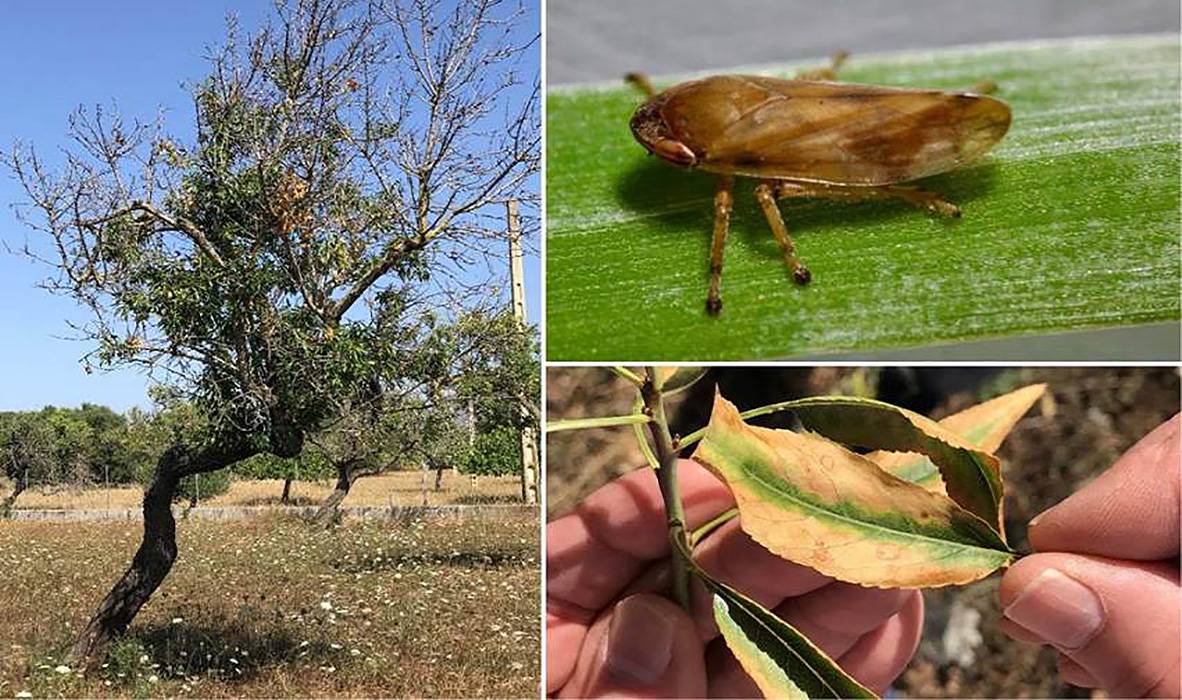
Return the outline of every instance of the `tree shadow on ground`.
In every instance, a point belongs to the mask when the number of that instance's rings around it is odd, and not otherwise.
[[[209,620],[200,622],[181,621],[137,626],[112,649],[108,662],[112,671],[142,663],[142,658],[119,658],[125,656],[146,655],[161,678],[185,678],[193,676],[213,676],[229,682],[246,682],[268,669],[297,663],[313,665],[339,657],[340,652],[324,642],[302,639],[293,627],[285,623],[278,611],[269,615],[262,611],[248,612],[232,617],[216,615]]]
[[[518,569],[535,565],[536,552],[516,547],[494,547],[483,547],[478,551],[419,552],[406,551],[393,553],[388,556],[333,562],[332,567],[351,574],[408,569],[417,569],[421,567],[452,567],[474,569]]]
[[[523,502],[520,496],[512,494],[462,494],[457,496],[453,499],[453,503],[460,505],[489,505],[510,504],[521,505]]]
[[[302,496],[292,496],[285,504],[282,500],[280,496],[264,496],[249,499],[242,501],[240,505],[249,507],[260,506],[297,506],[299,507],[320,505],[324,500]]]

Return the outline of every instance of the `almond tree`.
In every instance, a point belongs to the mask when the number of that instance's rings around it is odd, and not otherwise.
[[[178,553],[170,504],[179,481],[266,452],[285,459],[301,453],[307,437],[367,395],[380,368],[396,361],[400,348],[375,331],[377,318],[417,314],[476,286],[487,299],[490,290],[472,280],[483,259],[504,249],[497,203],[513,196],[536,205],[534,182],[539,164],[538,82],[526,57],[536,50],[536,28],[524,27],[525,9],[501,0],[477,0],[445,4],[436,0],[293,0],[279,5],[267,25],[243,37],[231,21],[225,46],[209,54],[209,75],[192,87],[196,133],[170,134],[163,120],[128,121],[98,106],[73,113],[64,157],[49,159],[18,143],[5,158],[28,197],[19,213],[50,245],[29,250],[56,270],[45,285],[89,308],[90,318],[77,332],[93,344],[87,367],[140,367],[185,388],[205,418],[201,428],[179,436],[160,458],[144,496],[144,538],[129,567],[101,603],[73,646],[74,659],[94,664],[113,635],[123,632],[170,571]]]
[[[517,408],[523,397],[536,404],[541,380],[534,329],[524,329],[507,308],[497,312],[470,311],[443,323],[429,314],[420,319],[416,327],[392,329],[379,324],[378,328],[402,339],[388,338],[388,342],[409,346],[378,377],[370,397],[338,412],[336,421],[309,439],[337,471],[337,483],[316,514],[316,520],[328,522],[358,479],[417,463],[436,472],[437,488],[442,470],[463,460],[468,447],[468,409],[475,404],[484,416],[484,406],[501,405],[502,423],[520,429],[521,413]]]
[[[0,504],[0,517],[8,517],[18,497],[31,485],[53,483],[60,479],[56,450],[57,442],[53,428],[43,416],[35,413],[0,414],[0,467],[5,475],[12,483],[12,490]]]

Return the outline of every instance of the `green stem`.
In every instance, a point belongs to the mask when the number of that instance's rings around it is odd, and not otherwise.
[[[652,418],[649,427],[659,465],[657,472],[658,481],[666,512],[669,534],[672,544],[671,559],[673,599],[686,610],[690,611],[690,565],[681,553],[688,550],[684,510],[677,480],[677,454],[668,425],[660,388],[656,382],[656,371],[654,367],[647,367],[645,379],[641,389],[641,394],[646,410]]]
[[[644,429],[642,424],[634,424],[632,427],[639,449],[651,468],[655,469],[659,469],[659,463],[644,433]],[[636,413],[644,410],[644,403],[643,398],[638,395],[635,399],[633,409]]]
[[[546,434],[554,432],[582,429],[611,427],[627,425],[641,425],[651,422],[649,416],[642,414],[635,414],[623,416],[613,416],[563,420],[547,422],[545,429]]]
[[[699,542],[715,530],[739,515],[738,508],[732,508],[717,516],[693,531],[690,535],[689,541],[691,548],[696,547]]]
[[[638,388],[643,387],[644,381],[641,377],[625,367],[621,366],[612,366],[608,368],[618,376],[628,381]]]

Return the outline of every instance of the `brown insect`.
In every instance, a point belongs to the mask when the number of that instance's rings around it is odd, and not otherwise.
[[[627,77],[650,97],[633,115],[630,125],[636,140],[655,156],[678,166],[720,174],[714,201],[715,221],[710,256],[710,283],[705,307],[713,315],[721,310],[720,286],[724,246],[732,207],[735,175],[759,179],[755,194],[794,280],[804,286],[812,276],[799,258],[777,204],[777,199],[814,197],[847,200],[898,198],[941,215],[959,217],[960,209],[940,195],[905,183],[952,170],[982,155],[1006,134],[1012,117],[1007,103],[975,92],[905,89],[832,82],[845,53],[836,55],[830,68],[801,74],[793,80],[741,75],[721,75],[679,84],[657,94],[645,76],[633,73]],[[990,84],[981,84],[979,93],[993,88]]]

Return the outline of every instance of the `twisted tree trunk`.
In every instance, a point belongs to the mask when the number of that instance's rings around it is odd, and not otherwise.
[[[171,508],[180,479],[191,474],[215,471],[254,454],[258,450],[226,450],[208,447],[196,450],[182,446],[173,446],[161,456],[153,479],[145,492],[143,503],[144,532],[142,541],[129,567],[102,601],[90,621],[78,636],[70,653],[71,665],[92,668],[101,660],[103,653],[113,637],[125,631],[139,611],[168,575],[177,557],[176,524]]]
[[[0,517],[6,518],[10,516],[16,499],[23,493],[27,485],[27,479],[21,479],[19,478],[15,481],[13,490],[0,505]]]
[[[337,480],[334,489],[321,505],[313,517],[313,523],[328,524],[332,522],[340,504],[348,494],[353,484],[360,478],[377,474],[383,471],[380,466],[366,465],[363,460],[355,458],[339,462],[335,465],[337,472]]]
[[[344,462],[336,465],[338,476],[334,489],[321,505],[312,520],[317,523],[328,523],[336,512],[339,505],[348,494],[354,480],[352,475],[350,462]]]
[[[71,660],[90,666],[96,663],[113,637],[125,631],[138,612],[167,576],[177,556],[175,520],[171,511],[171,503],[180,477],[170,469],[159,469],[144,495],[144,533],[142,542],[130,566],[100,604],[97,610],[77,639],[71,652]]]
[[[6,518],[12,514],[12,506],[16,503],[21,493],[25,493],[26,488],[28,488],[28,471],[17,475],[17,478],[13,479],[12,491],[0,506],[0,518]]]

